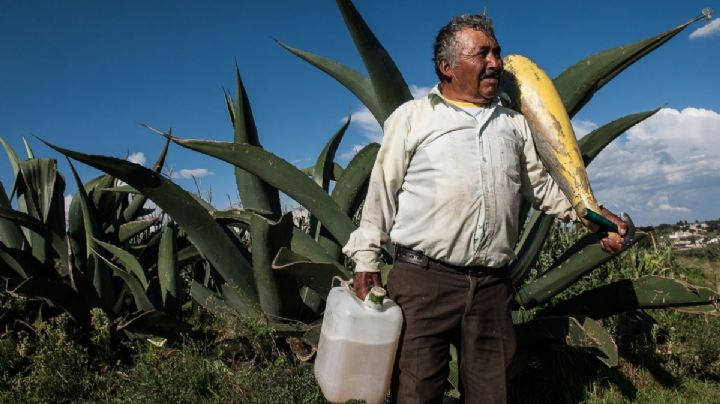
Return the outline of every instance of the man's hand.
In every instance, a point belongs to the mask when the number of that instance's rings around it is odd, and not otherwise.
[[[600,241],[600,245],[603,251],[612,254],[617,254],[623,251],[625,247],[623,236],[625,236],[628,230],[627,224],[615,214],[603,207],[600,213],[609,220],[617,225],[619,233],[610,233]]]
[[[374,286],[382,287],[381,277],[380,272],[355,272],[354,276],[353,283],[354,290],[357,296],[360,300],[364,300],[369,290]]]

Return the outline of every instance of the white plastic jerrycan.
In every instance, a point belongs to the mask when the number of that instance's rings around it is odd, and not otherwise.
[[[364,400],[370,404],[383,402],[388,390],[403,320],[401,310],[395,303],[388,299],[384,299],[385,289],[372,287],[365,302],[361,301],[350,288],[347,282],[342,282],[341,286],[332,288],[328,295],[314,369],[316,378],[326,399],[332,402],[344,402],[350,400]]]

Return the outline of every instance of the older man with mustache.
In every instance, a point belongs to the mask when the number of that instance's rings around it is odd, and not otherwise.
[[[515,256],[513,249],[518,237],[521,198],[526,198],[537,208],[564,220],[579,220],[570,203],[547,173],[538,157],[527,123],[522,115],[501,105],[497,96],[503,66],[500,49],[490,20],[483,15],[467,15],[454,18],[438,33],[434,46],[434,60],[439,82],[426,97],[404,103],[385,121],[383,141],[374,166],[359,228],[353,233],[343,251],[356,262],[354,282],[356,293],[363,299],[371,285],[381,285],[379,252],[383,244],[392,241],[397,247],[395,263],[387,282],[388,294],[402,308],[405,322],[392,384],[392,400],[405,403],[440,402],[443,396],[448,370],[450,343],[458,348],[461,391],[466,402],[502,403],[507,401],[507,372],[517,345],[511,320],[512,288],[506,267]],[[624,249],[622,243],[605,238],[601,246],[608,251],[618,252]],[[624,229],[623,221],[609,213],[604,214]]]

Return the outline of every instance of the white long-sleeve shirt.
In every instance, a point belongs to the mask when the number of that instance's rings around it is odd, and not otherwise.
[[[399,245],[419,251],[432,258],[454,265],[478,265],[501,268],[516,257],[513,250],[518,238],[520,202],[523,196],[532,202],[534,207],[565,220],[579,220],[570,203],[546,171],[537,154],[529,127],[522,115],[495,102],[473,114],[445,99],[436,86],[427,96],[401,105],[385,122],[383,141],[373,168],[359,228],[353,232],[342,251],[356,262],[356,272],[377,272],[380,268],[379,253],[382,245],[390,240]]]

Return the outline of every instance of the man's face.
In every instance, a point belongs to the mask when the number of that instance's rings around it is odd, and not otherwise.
[[[458,43],[458,53],[456,57],[456,67],[446,66],[443,73],[451,78],[448,88],[451,92],[445,95],[463,101],[485,104],[496,97],[503,66],[500,48],[496,41],[481,31],[470,29],[464,29],[456,34],[456,39]]]

